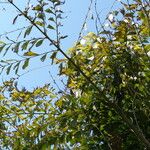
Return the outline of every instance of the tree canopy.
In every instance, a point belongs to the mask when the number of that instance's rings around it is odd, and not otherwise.
[[[43,62],[47,59],[51,59],[53,65],[57,64],[59,67],[59,75],[67,79],[67,83],[64,83],[65,90],[56,91],[51,84],[47,84],[43,87],[38,87],[29,92],[26,88],[19,89],[17,85],[17,77],[3,83],[0,87],[0,117],[0,146],[3,148],[17,150],[33,150],[62,149],[105,150],[109,149],[114,150],[139,150],[150,149],[150,62],[150,46],[149,42],[150,38],[150,3],[146,0],[137,0],[121,2],[122,6],[120,9],[110,12],[106,18],[109,24],[107,28],[101,23],[97,9],[95,9],[97,20],[96,18],[97,33],[90,32],[86,35],[81,37],[72,48],[69,49],[68,52],[62,50],[61,46],[62,40],[68,36],[60,35],[59,30],[60,27],[58,21],[62,19],[63,11],[58,9],[58,6],[65,4],[61,1],[57,0],[42,0],[38,1],[37,5],[31,8],[27,7],[24,12],[18,8],[13,1],[7,1],[16,8],[19,12],[13,23],[20,17],[24,17],[30,22],[30,26],[24,31],[23,37],[23,41],[16,42],[7,44],[4,40],[0,42],[0,52],[5,55],[11,51],[17,55],[21,55],[24,59],[0,60],[0,66],[1,72],[5,72],[9,74],[14,71],[16,75],[20,70],[26,70],[31,62],[32,58],[37,57]],[[55,47],[55,50],[38,53],[31,49],[42,46],[45,41],[49,42],[51,47]],[[30,37],[31,31],[37,29],[42,36],[27,41],[25,37]],[[54,30],[57,38],[52,40],[48,33]],[[60,52],[64,57],[59,56]]]

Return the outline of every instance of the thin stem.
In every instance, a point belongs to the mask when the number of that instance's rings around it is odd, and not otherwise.
[[[78,43],[82,35],[82,32],[86,24],[86,22],[88,18],[89,14],[91,10],[92,5],[94,0],[91,0],[90,4],[88,8],[88,10],[85,17],[84,21],[82,25],[81,30],[79,34],[79,36],[77,41]]]

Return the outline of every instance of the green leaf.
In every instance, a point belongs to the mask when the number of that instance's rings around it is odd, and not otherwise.
[[[52,17],[51,17],[47,20],[55,22],[54,18]]]
[[[38,5],[34,7],[33,10],[40,11],[44,10],[43,9],[43,7],[39,5]]]
[[[48,9],[45,10],[45,12],[49,13],[54,14],[52,10],[48,8]]]
[[[15,70],[15,74],[17,74],[19,69],[20,62],[19,62],[12,68]]]
[[[32,27],[34,26],[31,26],[27,28],[24,34],[24,38],[31,33]]]
[[[46,27],[53,30],[55,30],[55,28],[53,26],[49,25]]]
[[[52,59],[52,64],[53,64],[55,57],[56,59],[57,52],[53,52],[53,53],[50,58]]]
[[[13,47],[13,51],[16,53],[18,53],[20,44],[20,42],[18,43]]]
[[[5,49],[5,53],[2,55],[5,56],[12,45],[10,45]]]
[[[60,39],[64,39],[68,37],[68,35],[64,35],[66,36],[61,36]]]
[[[25,69],[27,66],[28,68],[29,62],[30,59],[28,59],[30,58],[26,59],[22,67],[22,69]]]
[[[28,46],[29,42],[30,41],[25,41],[27,42],[23,43],[22,48],[21,46],[22,50],[26,50]]]
[[[44,27],[44,23],[40,21],[36,21],[35,24],[40,26]]]
[[[16,21],[19,16],[18,14],[13,20],[13,24],[15,24]]]
[[[10,65],[6,70],[6,71],[7,76],[10,72],[12,65]]]
[[[47,54],[46,54],[44,55],[40,58],[41,61],[44,62],[46,58]]]
[[[0,52],[4,49],[5,45],[1,45],[3,46],[0,46]]]
[[[43,13],[39,13],[37,17],[43,20],[45,16]]]
[[[0,41],[0,45],[4,45],[5,43],[2,41]]]
[[[36,44],[35,46],[37,47],[41,46],[44,40],[42,39],[43,40],[39,40]]]

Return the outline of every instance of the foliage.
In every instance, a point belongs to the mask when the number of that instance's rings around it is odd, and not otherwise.
[[[47,132],[48,128],[53,128],[53,125],[55,125],[54,120],[54,116],[56,115],[52,103],[56,96],[52,93],[54,89],[48,89],[49,85],[45,85],[44,87],[35,89],[33,92],[26,91],[25,89],[19,90],[16,88],[12,81],[4,83],[4,87],[0,87],[3,94],[0,96],[1,104],[1,129],[0,127],[1,133],[1,139],[3,139],[3,143],[0,144],[7,147],[13,147],[13,149],[29,149],[27,148],[33,149],[35,144],[39,142],[43,135]],[[7,95],[8,97],[5,96]]]
[[[48,84],[41,88],[35,88],[32,92],[25,89],[19,90],[16,83],[13,81],[6,82],[0,88],[1,92],[0,99],[1,103],[0,110],[1,119],[0,126],[1,146],[16,149],[68,149],[100,149],[105,150],[109,149],[118,150],[122,149],[125,150],[131,149],[136,150],[150,149],[150,144],[149,140],[150,134],[150,103],[149,99],[150,95],[150,54],[149,56],[150,46],[149,42],[150,34],[150,17],[149,4],[147,1],[143,2],[140,0],[136,0],[131,4],[122,2],[123,7],[118,11],[111,12],[110,15],[116,16],[111,19],[108,17],[110,28],[106,30],[102,25],[103,31],[97,34],[90,32],[79,41],[69,51],[70,58],[63,52],[66,59],[60,60],[56,57],[56,51],[51,56],[52,62],[60,63],[60,75],[64,75],[68,77],[67,88],[67,92],[63,91],[60,95]],[[34,53],[26,48],[27,52],[23,55],[28,57],[25,60],[23,69],[27,68],[30,57],[38,57],[39,54]],[[53,45],[61,52],[58,41],[53,43]],[[34,27],[37,25],[43,27],[37,22],[31,23]],[[36,46],[43,45],[41,40],[36,43]],[[32,10],[41,11],[38,5]],[[51,41],[42,30],[47,40]],[[42,55],[43,62],[47,58]],[[9,69],[7,67],[6,71],[9,75]],[[58,4],[55,0],[53,4]],[[19,52],[19,47],[17,51]]]
[[[34,7],[29,5],[25,8],[24,12],[17,7],[16,9],[20,12],[19,13],[15,18],[14,17],[13,24],[17,23],[17,19],[20,17],[26,18],[29,22],[27,27],[19,29],[21,30],[14,41],[6,36],[5,42],[1,41],[0,42],[0,51],[3,55],[4,56],[11,50],[16,56],[20,56],[19,59],[5,59],[0,60],[0,71],[6,70],[7,75],[14,71],[16,75],[17,74],[19,73],[19,70],[23,69],[23,70],[27,68],[33,58],[38,57],[43,62],[45,61],[47,57],[51,57],[53,62],[53,60],[57,53],[59,48],[59,42],[66,37],[61,35],[59,30],[61,26],[61,22],[60,21],[62,18],[63,11],[59,10],[59,7],[64,3],[57,0],[50,0],[52,1],[45,0],[45,1],[42,0],[35,2]],[[43,42],[48,42],[50,45],[55,46],[55,50],[53,47],[53,50],[49,51],[39,51],[38,47],[40,47],[45,43]],[[31,32],[36,32],[39,31],[40,35],[40,37],[34,37],[33,33]],[[54,40],[50,38],[47,36],[51,34],[55,36]],[[9,1],[9,3],[15,6],[14,2]]]

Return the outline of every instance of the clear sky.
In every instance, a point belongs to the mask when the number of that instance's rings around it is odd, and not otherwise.
[[[85,18],[90,2],[90,0],[66,0],[65,4],[61,9],[65,12],[64,16],[67,16],[67,18],[63,20],[63,24],[62,31],[64,35],[68,35],[68,38],[65,39],[62,44],[64,51],[65,51],[73,45],[78,38],[79,34]],[[42,67],[44,68],[37,69],[26,74],[19,79],[19,86],[22,87],[24,86],[29,89],[32,89],[33,87],[45,85],[43,84],[47,83],[52,82],[51,78],[49,74],[49,70],[54,76],[58,81],[58,79],[56,75],[57,70],[56,67],[50,65],[50,62],[48,61],[41,63],[39,59],[32,61],[30,69],[41,67],[47,65],[47,67]],[[12,21],[14,17],[16,14],[16,10],[11,6],[7,4],[0,4],[0,34],[22,27],[26,26],[27,22],[20,18],[16,24],[17,25],[12,25]],[[106,16],[115,0],[97,0],[98,4],[98,10],[100,14],[101,19],[103,20]],[[93,4],[93,6],[88,17],[87,24],[86,23],[87,27],[82,31],[86,34],[86,33],[91,31],[95,31],[95,21],[91,19],[90,19],[93,12],[94,6]],[[24,4],[28,1],[26,0],[14,0],[15,3],[22,9],[24,8]],[[0,76],[0,80],[3,79],[7,79],[11,76],[12,78],[13,74],[7,77],[3,74],[1,75]],[[44,48],[47,49],[49,48],[49,44],[45,42]],[[10,58],[14,57],[12,53],[10,52],[8,56]],[[118,7],[118,3],[116,0],[114,7]],[[15,33],[7,35],[13,38],[13,37]],[[33,34],[38,36],[38,32]],[[3,57],[0,53],[0,58],[4,58]],[[34,1],[36,1],[37,0],[32,0],[34,5]],[[1,40],[3,40],[3,37],[1,37]]]

